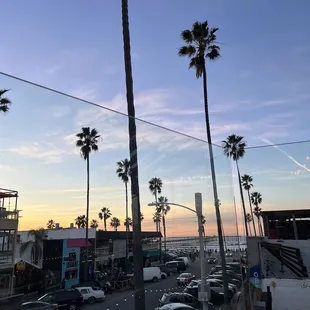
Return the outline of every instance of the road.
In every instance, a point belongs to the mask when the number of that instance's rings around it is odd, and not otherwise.
[[[130,310],[135,310],[134,306],[133,293],[132,291],[128,291],[119,293],[114,293],[111,295],[107,295],[107,300],[91,305],[84,305],[80,310],[123,310],[121,309]],[[154,310],[158,306],[158,302],[164,292],[175,291],[180,290],[176,284],[176,276],[172,276],[160,281],[156,283],[145,283],[145,288],[146,310]],[[197,260],[193,263],[191,263],[186,272],[190,272],[194,274],[198,278],[200,278],[200,262],[201,261]],[[207,265],[206,273],[211,269],[212,265]]]

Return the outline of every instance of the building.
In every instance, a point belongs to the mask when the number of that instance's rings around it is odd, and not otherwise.
[[[98,230],[96,234],[96,269],[112,269],[117,266],[121,268],[128,268],[125,263],[128,263],[128,260],[126,260],[126,247],[127,233],[124,231],[108,231]],[[154,261],[158,261],[160,257],[160,239],[162,236],[160,232],[141,232],[143,254],[144,262],[144,266],[146,266]],[[128,238],[129,244],[128,248],[129,262],[132,263],[132,232],[129,232]]]
[[[247,250],[248,254],[248,262],[250,282],[256,287],[259,299],[264,297],[264,292],[270,292],[272,299],[272,309],[306,309],[308,305],[310,290],[310,209],[304,209],[302,210],[284,210],[266,211],[262,212],[262,216],[265,236],[261,237],[249,237]]]
[[[17,209],[18,193],[17,191],[0,188],[0,295],[5,295],[13,289],[14,277],[15,247],[17,235],[18,226],[19,212]]]

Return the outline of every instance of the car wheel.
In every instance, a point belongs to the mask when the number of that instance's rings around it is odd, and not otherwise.
[[[75,304],[72,304],[69,306],[69,310],[76,310],[77,308]]]
[[[88,303],[91,304],[95,303],[96,302],[96,298],[95,297],[91,297],[88,299]]]
[[[166,278],[165,275],[162,274],[161,277],[161,279],[165,279]]]
[[[157,276],[156,278],[155,276],[153,279],[153,282],[157,282],[158,280]]]

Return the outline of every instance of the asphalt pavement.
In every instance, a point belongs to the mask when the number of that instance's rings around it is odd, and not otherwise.
[[[173,275],[156,283],[145,283],[145,290],[146,310],[153,310],[158,306],[158,302],[162,295],[166,292],[170,292],[183,290],[185,288],[179,288],[176,281],[177,275]],[[121,292],[115,292],[111,295],[107,295],[107,299],[105,301],[96,303],[91,305],[87,304],[82,307],[81,310],[119,310],[123,309],[130,310],[136,310],[134,304],[133,291],[129,291]],[[200,277],[200,260],[196,260],[195,262],[191,262],[186,272],[190,272],[194,274],[198,280]],[[213,265],[207,265],[206,264],[207,268],[206,272],[209,272]]]

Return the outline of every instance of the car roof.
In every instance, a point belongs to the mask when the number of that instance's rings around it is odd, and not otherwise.
[[[171,304],[166,304],[165,307],[168,307],[172,310],[180,307],[184,308],[195,309],[190,306],[182,303],[173,303]]]
[[[22,304],[22,306],[30,304],[34,304],[45,305],[50,305],[52,304],[41,301],[28,301],[30,302],[26,302]]]
[[[80,290],[81,289],[90,289],[93,287],[89,286],[85,286],[81,287],[77,287],[76,289]]]
[[[166,262],[166,264],[171,263],[179,263],[179,261],[168,261],[170,262]]]

